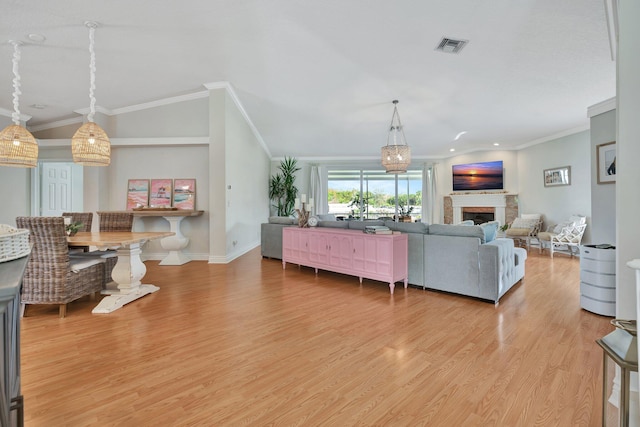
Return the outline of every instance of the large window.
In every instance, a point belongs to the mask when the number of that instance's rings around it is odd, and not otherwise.
[[[382,170],[352,170],[328,169],[328,199],[329,213],[334,214],[338,217],[360,219],[376,219],[381,217],[394,218],[397,213],[401,217],[410,217],[412,221],[420,221],[422,217],[422,170],[410,170],[406,173],[397,175],[387,174]]]

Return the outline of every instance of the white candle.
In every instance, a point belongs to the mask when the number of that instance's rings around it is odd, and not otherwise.
[[[309,198],[309,204],[308,202],[309,208],[312,208],[314,205],[314,200],[313,198]]]
[[[300,200],[299,198],[295,198],[294,201],[294,207],[295,209],[299,209],[300,204]]]
[[[302,203],[306,203],[307,200],[306,195],[307,194],[302,194],[301,197],[301,201]]]

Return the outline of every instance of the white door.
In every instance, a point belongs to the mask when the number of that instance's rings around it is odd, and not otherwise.
[[[59,216],[64,212],[69,212],[73,211],[72,206],[73,183],[72,170],[73,164],[68,163],[44,162],[42,166],[41,203],[41,216]]]

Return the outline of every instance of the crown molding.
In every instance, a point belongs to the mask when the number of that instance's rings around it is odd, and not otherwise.
[[[537,139],[521,145],[514,149],[519,150],[532,146],[547,142],[584,131],[588,131],[590,129],[589,124],[577,127],[563,131]]]
[[[193,93],[171,97],[158,100],[115,109],[111,110],[112,114],[108,115],[115,115],[133,112],[157,107],[169,105],[176,103],[189,101],[208,97],[208,91],[199,91]]]
[[[27,127],[32,132],[36,132],[49,129],[61,127],[74,124],[83,123],[83,117],[77,117],[75,118],[65,119],[54,122],[46,123],[38,125]]]
[[[225,89],[231,98],[245,120],[247,124],[269,158],[273,159],[271,153],[264,140],[252,121],[238,97],[232,85],[226,81],[219,82],[213,82],[202,85],[209,90]]]
[[[204,136],[200,137],[172,137],[134,138],[111,138],[110,141],[112,147],[137,147],[160,146],[188,146],[209,145],[210,141],[208,136]],[[71,146],[71,138],[67,139],[38,139],[39,145],[44,148],[49,148]]]
[[[617,109],[617,100],[616,96],[611,98],[603,101],[593,105],[587,108],[587,117],[591,118],[597,115],[602,114],[609,111]]]
[[[96,112],[110,116],[114,115],[113,111],[100,106],[96,106],[95,108],[95,112]],[[85,116],[87,115],[91,112],[90,107],[86,107],[81,109],[75,110],[72,112]]]
[[[606,16],[607,28],[610,47],[612,61],[616,61],[618,38],[618,0],[604,0]]]

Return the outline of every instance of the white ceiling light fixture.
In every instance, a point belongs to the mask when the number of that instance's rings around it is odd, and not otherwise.
[[[100,126],[93,122],[95,111],[95,74],[96,68],[95,63],[94,36],[95,30],[98,26],[98,22],[88,21],[84,24],[89,28],[90,74],[90,89],[89,93],[90,101],[90,111],[87,117],[87,122],[80,127],[72,137],[72,150],[74,162],[87,166],[108,166],[110,163],[110,154],[111,150],[110,141],[106,133]]]
[[[393,100],[394,109],[387,139],[387,145],[382,147],[381,152],[381,161],[386,170],[386,173],[395,174],[405,173],[411,162],[411,154],[409,146],[407,144],[397,108],[398,100]]]
[[[8,41],[14,46],[13,65],[13,71],[14,75],[13,84],[14,89],[13,96],[13,103],[14,109],[12,116],[14,124],[6,127],[0,133],[0,166],[23,167],[34,167],[37,165],[38,151],[38,145],[34,137],[27,129],[20,125],[19,96],[21,93],[20,86],[19,62],[21,57],[20,52],[21,41]]]

